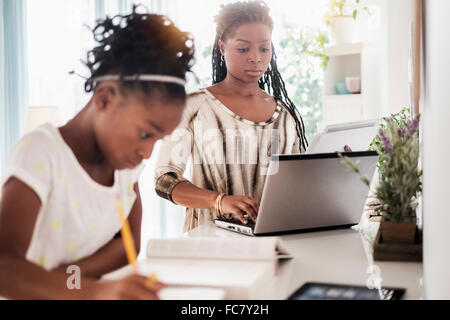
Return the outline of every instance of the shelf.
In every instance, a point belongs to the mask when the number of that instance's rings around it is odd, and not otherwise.
[[[379,67],[382,56],[382,47],[374,43],[359,42],[355,43],[344,44],[326,48],[325,53],[330,57],[327,67],[324,71],[323,86],[323,124],[329,124],[356,121],[367,119],[379,118],[380,112],[381,99],[380,86],[382,75]],[[336,84],[345,82],[345,77],[359,77],[361,80],[361,94],[337,94],[336,89]]]
[[[324,98],[339,99],[359,99],[363,96],[362,95],[361,93],[357,94],[330,94],[324,95]]]
[[[336,56],[359,54],[362,52],[362,48],[363,44],[361,43],[351,43],[347,44],[343,44],[326,48],[325,49],[325,54],[331,57]]]

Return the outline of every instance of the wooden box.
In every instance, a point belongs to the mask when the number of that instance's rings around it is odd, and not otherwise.
[[[416,238],[414,243],[389,243],[383,242],[382,235],[379,229],[374,243],[373,256],[375,261],[394,261],[417,262],[422,262],[422,253],[423,249],[422,242],[422,232],[418,229],[416,233]]]

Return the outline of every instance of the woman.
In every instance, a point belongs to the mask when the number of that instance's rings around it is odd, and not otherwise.
[[[233,3],[223,6],[215,20],[217,25],[213,54],[213,85],[205,89],[190,94],[180,125],[171,136],[165,138],[160,153],[155,176],[155,187],[158,195],[173,202],[187,207],[184,227],[185,231],[218,217],[232,216],[247,224],[247,218],[255,221],[258,211],[268,165],[271,154],[287,154],[304,152],[307,146],[303,121],[287,94],[284,83],[277,68],[276,57],[271,40],[273,22],[269,14],[269,8],[261,1]],[[192,182],[182,177],[190,156],[193,164]]]

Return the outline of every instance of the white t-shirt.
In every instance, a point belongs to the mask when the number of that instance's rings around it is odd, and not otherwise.
[[[128,216],[136,197],[133,187],[138,178],[143,166],[130,170],[116,170],[114,174],[114,185],[110,187],[102,185],[94,181],[82,167],[69,147],[63,139],[57,127],[50,124],[45,124],[24,136],[15,147],[8,160],[2,182],[2,186],[10,177],[14,176],[33,189],[40,198],[41,206],[27,253],[26,258],[48,270],[55,268],[62,264],[74,263],[78,260],[91,255],[110,241],[121,229],[121,224],[115,199],[116,195],[120,195],[124,214]]]

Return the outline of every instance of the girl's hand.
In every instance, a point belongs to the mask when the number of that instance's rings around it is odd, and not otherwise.
[[[244,196],[224,196],[221,201],[222,209],[222,214],[231,214],[235,217],[239,219],[242,223],[247,224],[247,219],[243,216],[246,215],[249,217],[255,222],[259,209],[259,204],[255,200],[250,197]]]
[[[133,274],[120,280],[108,281],[100,281],[96,283],[96,287],[92,299],[111,300],[160,300],[157,293],[165,286],[160,282],[155,282],[150,285],[147,277],[141,275]]]

